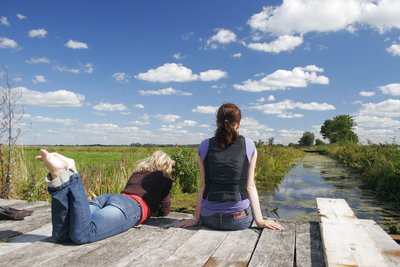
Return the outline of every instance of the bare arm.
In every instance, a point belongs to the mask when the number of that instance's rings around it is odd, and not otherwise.
[[[257,158],[257,150],[255,150],[255,152],[251,160],[250,165],[248,170],[247,183],[247,190],[250,201],[251,206],[254,219],[257,225],[257,227],[264,228],[268,228],[278,230],[284,230],[284,228],[279,224],[271,220],[264,220],[262,214],[259,202],[259,198],[256,186],[254,177]]]
[[[201,205],[203,196],[203,194],[205,187],[205,178],[204,165],[202,160],[199,156],[198,161],[198,163],[200,171],[200,181],[199,188],[196,200],[196,205],[193,219],[189,219],[183,220],[176,225],[176,227],[187,227],[192,226],[197,224],[200,218],[201,209]]]

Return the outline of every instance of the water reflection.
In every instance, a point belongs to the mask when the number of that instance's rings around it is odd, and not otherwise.
[[[315,197],[338,198],[344,198],[356,214],[359,219],[371,219],[378,223],[384,230],[388,231],[390,225],[400,225],[400,208],[381,201],[374,196],[373,192],[363,189],[360,178],[335,160],[328,157],[316,154],[307,154],[294,168],[292,168],[288,173],[280,184],[275,186],[273,190],[268,190],[264,187],[259,191],[269,192],[261,201],[262,208],[265,215],[272,217],[276,215],[272,210],[276,211],[280,218],[291,220],[318,221]]]

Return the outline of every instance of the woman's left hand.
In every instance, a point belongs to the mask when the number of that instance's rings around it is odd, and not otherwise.
[[[278,223],[272,220],[264,220],[256,225],[261,228],[266,228],[276,230],[285,230],[283,226],[282,226]]]
[[[198,224],[198,220],[194,218],[190,219],[185,219],[179,222],[175,225],[175,227],[182,228],[184,228],[194,226]]]

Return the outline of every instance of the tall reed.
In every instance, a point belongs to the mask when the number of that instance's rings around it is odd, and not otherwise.
[[[400,205],[400,147],[396,145],[381,144],[377,145],[363,145],[351,144],[343,146],[339,145],[331,145],[325,146],[324,152],[336,158],[359,172],[363,178],[365,186],[376,191],[378,195],[385,199],[394,201]]]

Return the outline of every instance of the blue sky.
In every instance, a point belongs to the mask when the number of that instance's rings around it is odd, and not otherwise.
[[[20,140],[23,144],[123,144],[137,143],[176,144],[194,144],[213,134],[215,127],[215,110],[224,102],[235,102],[242,110],[241,134],[256,140],[274,137],[275,143],[297,143],[304,131],[311,131],[320,139],[319,130],[324,121],[340,114],[350,114],[358,124],[356,130],[361,142],[400,142],[400,0],[382,0],[378,1],[354,0],[226,1],[75,1],[17,1],[5,0],[0,2],[0,64],[8,67],[14,93],[22,94],[19,103],[24,107],[24,114],[19,126],[24,130]]]

